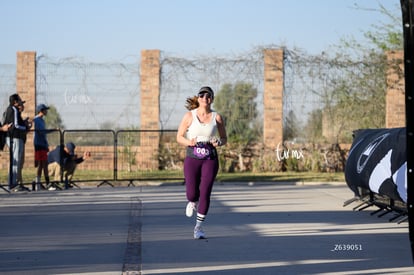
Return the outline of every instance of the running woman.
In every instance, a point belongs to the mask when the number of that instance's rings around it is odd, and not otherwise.
[[[197,96],[191,98],[187,98],[187,103],[186,107],[189,111],[184,116],[179,126],[177,134],[177,142],[187,147],[184,163],[184,173],[186,189],[186,194],[188,201],[186,208],[186,213],[187,217],[193,217],[193,212],[197,212],[194,230],[194,239],[204,239],[206,236],[202,228],[203,223],[209,210],[211,193],[215,179],[219,169],[219,162],[216,147],[225,145],[227,141],[227,137],[225,128],[222,117],[210,108],[214,100],[214,92],[210,87],[206,86],[200,89]]]

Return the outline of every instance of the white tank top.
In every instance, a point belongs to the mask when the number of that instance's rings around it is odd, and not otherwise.
[[[217,113],[213,111],[212,114],[211,121],[208,123],[201,123],[198,118],[197,115],[197,109],[195,109],[191,111],[192,115],[192,122],[187,131],[187,138],[190,139],[196,138],[198,143],[199,142],[206,142],[210,141],[212,137],[215,137],[217,132],[216,115]]]

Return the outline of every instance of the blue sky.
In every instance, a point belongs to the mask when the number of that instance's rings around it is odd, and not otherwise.
[[[319,53],[338,42],[340,38],[351,36],[361,40],[363,31],[368,30],[372,24],[378,24],[386,19],[379,13],[356,8],[355,5],[365,8],[376,9],[380,2],[388,9],[400,15],[400,0],[394,0],[203,0],[32,0],[0,0],[0,27],[1,39],[0,64],[15,64],[16,51],[36,51],[38,55],[43,54],[53,58],[82,57],[89,61],[96,62],[121,61],[131,56],[139,56],[142,49],[156,49],[181,56],[216,54],[220,55],[233,54],[248,51],[257,46],[272,45],[281,45],[300,48],[312,53]]]

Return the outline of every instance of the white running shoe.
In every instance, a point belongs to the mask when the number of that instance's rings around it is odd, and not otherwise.
[[[196,226],[194,229],[194,239],[205,239],[206,237],[204,232],[201,227],[202,226]]]
[[[188,203],[186,207],[186,216],[188,217],[192,217],[194,212],[195,210],[196,212],[196,203],[194,202],[188,202]]]

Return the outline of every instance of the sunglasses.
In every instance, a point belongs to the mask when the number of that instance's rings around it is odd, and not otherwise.
[[[205,95],[206,99],[210,99],[209,98],[211,99],[212,98],[210,94],[208,93],[201,93],[197,96],[200,98],[204,98]]]

